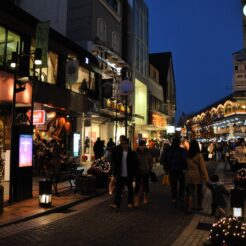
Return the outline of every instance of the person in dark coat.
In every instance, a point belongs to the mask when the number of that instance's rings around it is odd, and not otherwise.
[[[172,142],[171,146],[167,149],[164,162],[164,170],[169,174],[171,189],[172,202],[176,202],[178,198],[182,200],[184,199],[185,181],[185,172],[187,169],[187,153],[185,149],[180,147],[180,139],[179,137],[175,137],[172,141]]]
[[[126,184],[128,191],[128,207],[131,208],[133,207],[133,180],[135,176],[136,178],[138,171],[138,162],[135,151],[134,153],[129,146],[127,138],[123,135],[121,136],[120,137],[120,144],[113,148],[112,153],[112,173],[115,179],[116,183],[114,202],[114,203],[110,205],[112,208],[116,209],[120,208],[123,189]]]
[[[139,207],[142,197],[143,199],[143,203],[146,204],[148,203],[149,185],[149,173],[150,171],[153,167],[153,158],[150,151],[146,146],[146,142],[142,139],[139,143],[139,147],[137,148],[136,153],[139,163],[139,174],[137,178],[136,179],[136,186],[135,190],[136,194],[135,203],[135,207]]]
[[[95,160],[99,159],[104,156],[104,144],[102,140],[101,141],[100,137],[98,137],[93,147],[93,149],[95,156]]]

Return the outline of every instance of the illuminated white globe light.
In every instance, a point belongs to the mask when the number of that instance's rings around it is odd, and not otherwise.
[[[246,3],[243,8],[243,13],[245,17],[246,15]]]

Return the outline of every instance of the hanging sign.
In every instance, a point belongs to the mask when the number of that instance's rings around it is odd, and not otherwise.
[[[119,95],[128,95],[132,93],[133,89],[133,83],[131,81],[127,80],[122,80],[119,85],[118,90]]]

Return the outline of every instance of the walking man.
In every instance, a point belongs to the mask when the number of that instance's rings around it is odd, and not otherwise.
[[[128,198],[127,200],[128,204],[128,208],[132,208],[133,206],[133,180],[136,175],[137,175],[138,167],[138,161],[136,155],[136,153],[130,149],[127,138],[124,135],[120,136],[120,144],[114,148],[113,147],[112,154],[112,171],[116,181],[116,188],[115,192],[114,203],[109,206],[115,209],[119,209],[120,208],[123,189],[126,184],[128,191]]]

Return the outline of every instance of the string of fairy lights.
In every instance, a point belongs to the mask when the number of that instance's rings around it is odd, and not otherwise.
[[[212,229],[210,231],[210,235],[208,239],[212,242],[212,245],[220,245],[237,246],[246,245],[246,223],[244,223],[242,219],[234,217],[224,217],[219,220],[212,225]]]

